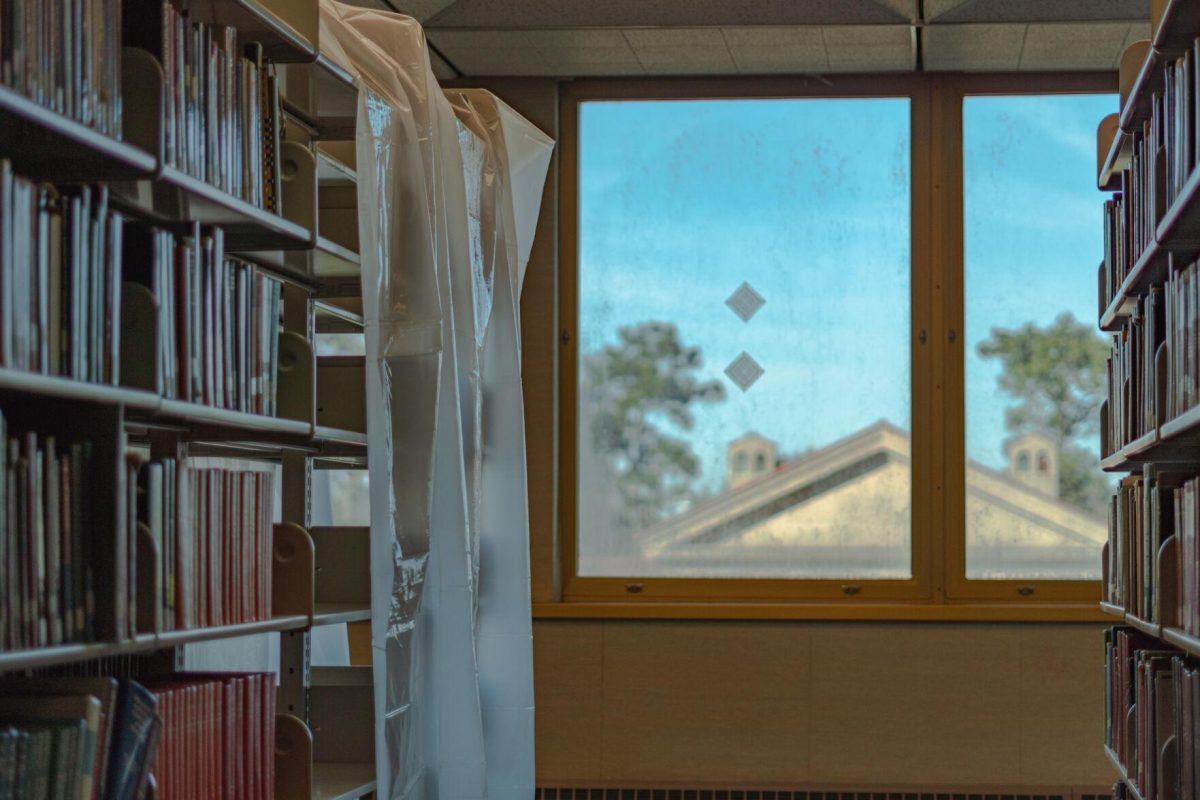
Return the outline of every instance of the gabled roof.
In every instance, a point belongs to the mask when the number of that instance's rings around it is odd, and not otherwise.
[[[891,464],[911,465],[911,435],[884,419],[880,421],[817,450],[805,454],[771,472],[756,477],[743,484],[701,502],[685,512],[645,530],[639,538],[647,555],[686,545],[708,545],[731,539],[747,528]],[[969,495],[1033,523],[1067,541],[1090,544],[1103,534],[1103,520],[1059,499],[1034,490],[1009,475],[973,461],[967,461],[967,481]]]
[[[769,473],[762,474],[737,487],[705,500],[688,510],[644,531],[640,538],[647,549],[656,549],[687,541],[712,541],[758,518],[769,516],[885,463],[889,459],[909,460],[908,435],[885,419],[822,448],[807,453]]]

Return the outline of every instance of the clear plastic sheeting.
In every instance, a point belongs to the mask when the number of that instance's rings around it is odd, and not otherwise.
[[[475,644],[486,757],[486,782],[489,798],[531,798],[534,792],[534,717],[527,495],[523,403],[520,372],[519,305],[520,288],[531,247],[553,141],[496,97],[483,90],[451,90],[447,93],[459,118],[473,255],[470,287],[475,301],[476,349],[470,356],[478,366],[463,384],[464,392],[473,393],[473,404],[464,404],[464,418],[473,413],[474,440],[467,442],[468,470],[477,469],[479,485],[471,517],[478,520],[479,574]]]
[[[374,660],[376,761],[380,795],[390,798],[436,797],[436,787],[427,784],[426,735],[422,718],[422,631],[418,626],[430,552],[434,476],[434,453],[442,364],[443,310],[438,282],[448,263],[444,221],[438,217],[428,128],[419,126],[427,93],[424,86],[416,101],[400,66],[389,53],[361,29],[373,25],[375,13],[331,2],[322,2],[321,37],[326,53],[356,75],[359,87],[356,154],[358,182],[360,251],[367,368],[367,430],[370,441],[372,630]]]
[[[376,747],[379,793],[384,798],[533,797],[532,643],[529,602],[528,539],[516,300],[530,244],[516,234],[524,220],[531,239],[552,142],[505,106],[483,94],[458,93],[454,109],[434,79],[421,27],[409,17],[322,1],[322,50],[356,76],[359,87],[356,149],[366,350],[372,557],[372,641],[375,655]],[[506,174],[510,163],[523,165],[518,181]],[[529,198],[513,199],[513,186],[528,188]],[[523,144],[515,155],[508,139]]]

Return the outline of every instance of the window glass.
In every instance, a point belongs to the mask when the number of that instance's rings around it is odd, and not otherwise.
[[[1102,203],[1096,189],[1095,129],[1097,121],[1117,107],[1115,95],[969,96],[963,103],[965,294],[966,491],[966,568],[970,579],[1099,579],[1110,483],[1099,467],[1098,413],[1104,390],[1108,342],[1096,331],[1096,266],[1101,261],[1103,244]]]
[[[579,107],[579,325],[577,509],[578,573],[582,576],[715,577],[903,579],[911,577],[910,196],[910,101],[904,98],[586,102]]]

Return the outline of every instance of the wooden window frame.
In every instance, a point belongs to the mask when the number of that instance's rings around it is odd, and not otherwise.
[[[943,77],[935,94],[938,104],[938,127],[944,138],[939,167],[942,205],[937,212],[942,221],[941,257],[934,260],[939,273],[935,284],[945,287],[946,336],[939,337],[946,353],[941,357],[947,391],[944,417],[946,426],[946,578],[946,592],[949,602],[980,601],[1007,603],[1099,603],[1101,594],[1100,581],[968,579],[966,574],[965,407],[965,358],[964,337],[952,333],[964,331],[965,304],[963,102],[967,96],[1075,94],[1116,92],[1114,73],[1067,73],[1048,75],[1005,74]],[[1085,272],[1088,265],[1080,264],[1077,268]],[[1097,192],[1098,208],[1103,196]]]
[[[537,492],[536,496],[556,504],[556,531],[541,533],[552,540],[554,598],[535,598],[535,617],[558,617],[1011,620],[1098,620],[1099,582],[966,581],[965,574],[965,523],[963,369],[961,343],[952,342],[951,330],[962,330],[962,222],[961,101],[968,94],[1027,94],[1115,90],[1116,73],[1076,74],[948,75],[923,74],[778,78],[577,80],[561,83],[559,99],[558,248],[557,493]],[[578,116],[580,103],[594,100],[828,98],[908,97],[911,104],[911,234],[912,576],[909,580],[713,579],[579,577],[576,569],[578,266]],[[531,440],[556,435],[552,431],[530,431]],[[534,548],[547,549],[536,531]]]

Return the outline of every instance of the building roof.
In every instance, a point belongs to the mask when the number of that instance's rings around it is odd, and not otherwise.
[[[638,538],[648,558],[677,550],[729,543],[772,519],[846,487],[885,473],[889,466],[908,476],[911,462],[910,434],[884,419],[826,446],[805,454],[775,469],[701,502],[686,511],[643,531]],[[1031,488],[1011,476],[971,460],[967,465],[968,503],[977,513],[981,508],[1000,513],[980,517],[1005,518],[1010,529],[1021,528],[1023,536],[1056,541],[1073,546],[1093,546],[1108,535],[1103,518]],[[991,538],[1003,538],[1006,532],[998,531]]]

